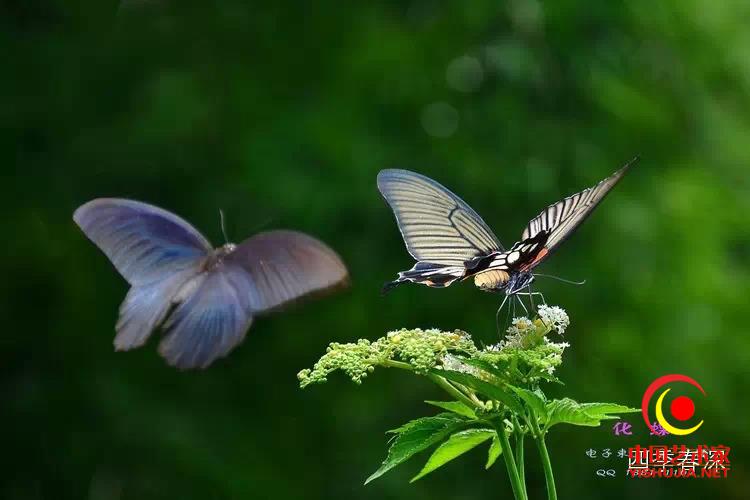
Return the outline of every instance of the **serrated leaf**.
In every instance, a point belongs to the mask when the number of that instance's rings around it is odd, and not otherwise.
[[[641,408],[631,408],[626,406],[613,403],[584,403],[579,405],[586,413],[592,416],[606,415],[606,418],[617,418],[617,416],[612,414],[641,412]]]
[[[547,409],[549,417],[546,427],[561,423],[565,423],[582,426],[599,426],[602,420],[619,418],[614,413],[627,413],[640,411],[640,410],[620,405],[609,403],[594,403],[580,404],[568,398],[560,400],[553,400],[547,404]]]
[[[560,385],[566,385],[562,381],[555,376],[546,372],[547,371],[543,371],[543,372],[536,374],[535,375],[549,382],[556,383]]]
[[[548,415],[547,412],[546,402],[538,394],[527,389],[508,385],[508,387],[514,391],[532,410],[536,416],[540,417],[546,421]]]
[[[470,422],[463,417],[452,413],[442,413],[435,416],[419,418],[388,432],[396,434],[389,448],[387,456],[377,471],[368,477],[365,484],[381,476],[393,468],[401,464],[416,454],[441,441],[464,425]]]
[[[494,430],[490,429],[470,429],[458,432],[452,435],[433,452],[420,472],[409,481],[413,482],[421,478],[450,461],[462,455],[487,440],[496,435]]]
[[[458,401],[425,401],[425,403],[450,411],[454,413],[468,417],[476,420],[476,415],[473,409],[462,403]]]
[[[434,369],[430,372],[473,389],[491,399],[500,401],[513,411],[520,413],[523,409],[520,403],[513,393],[507,392],[498,386],[467,373],[455,371]]]
[[[549,416],[547,424],[547,428],[560,423],[566,423],[574,425],[587,426],[598,426],[600,423],[600,419],[591,416],[581,409],[578,403],[568,398],[560,400],[553,400],[547,404],[547,411]]]
[[[484,469],[489,469],[495,462],[502,452],[502,448],[498,437],[495,432],[492,442],[488,451],[488,456],[486,464]]]

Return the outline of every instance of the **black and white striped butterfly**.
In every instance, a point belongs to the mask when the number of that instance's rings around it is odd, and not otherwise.
[[[177,215],[148,204],[126,199],[102,198],[87,202],[75,211],[73,218],[89,239],[97,245],[131,286],[121,306],[114,343],[116,350],[129,350],[143,345],[155,329],[161,327],[166,333],[159,346],[159,352],[170,364],[179,368],[205,368],[218,358],[225,356],[242,341],[254,317],[276,309],[303,296],[346,284],[348,277],[347,269],[337,254],[325,244],[310,236],[296,231],[277,230],[259,233],[237,245],[229,243],[215,249],[201,233]]]
[[[529,288],[534,279],[533,270],[549,256],[591,213],[637,159],[634,159],[612,175],[594,186],[550,205],[528,223],[519,241],[506,250],[492,231],[475,211],[455,194],[430,178],[407,170],[389,169],[379,172],[377,180],[379,189],[393,211],[408,251],[418,261],[412,269],[398,273],[398,278],[384,286],[384,292],[407,281],[438,288],[447,287],[456,281],[473,277],[475,285],[484,291],[505,292],[506,298]]]

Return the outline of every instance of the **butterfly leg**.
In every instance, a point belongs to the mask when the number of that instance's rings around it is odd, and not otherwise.
[[[528,316],[529,312],[522,300],[520,296],[516,296],[516,299],[525,312],[526,316]]]
[[[507,328],[512,324],[512,320],[511,309],[510,304],[508,307],[508,311],[506,317],[506,330],[507,332]]]
[[[499,316],[508,299],[508,295],[506,295],[498,309],[496,313],[496,325],[498,332],[498,334],[500,334],[502,330],[500,326],[499,320]],[[510,312],[510,307],[509,310]]]
[[[533,297],[534,293],[533,294],[531,287],[531,286],[530,282],[527,288],[528,288],[528,292],[532,311],[536,312],[536,307],[534,303]]]
[[[532,295],[541,297],[542,301],[542,304],[547,305],[544,295],[540,292],[530,292],[532,293],[526,292],[517,292],[516,295],[521,295],[528,296]]]
[[[508,296],[507,294],[498,308],[497,307],[497,312],[495,314],[495,325],[497,328],[497,332],[498,336],[500,336],[502,331],[504,331],[500,327],[500,311],[502,311],[505,304],[508,300]],[[510,313],[510,305],[508,308],[508,313]],[[506,317],[506,324],[508,320]]]
[[[546,300],[544,296],[541,292],[535,292],[531,291],[531,287],[529,284],[529,292],[525,293],[524,294],[524,295],[528,295],[531,301],[533,307],[533,296],[536,295],[540,296],[544,305],[547,305]],[[534,308],[535,312],[536,311],[538,309]]]

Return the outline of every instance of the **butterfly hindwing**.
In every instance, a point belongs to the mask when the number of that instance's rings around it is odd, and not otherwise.
[[[215,360],[226,355],[243,340],[248,329],[252,322],[253,313],[251,305],[251,298],[255,293],[252,281],[244,270],[236,266],[223,263],[215,268],[192,278],[191,282],[185,284],[176,300],[180,302],[166,320],[164,327],[166,334],[159,346],[159,352],[170,364],[181,369],[205,368]]]
[[[184,284],[197,274],[191,269],[176,272],[162,280],[131,287],[120,307],[120,315],[116,327],[117,333],[114,342],[115,350],[127,350],[139,347],[144,344],[151,334],[164,320],[173,304],[172,300]]]

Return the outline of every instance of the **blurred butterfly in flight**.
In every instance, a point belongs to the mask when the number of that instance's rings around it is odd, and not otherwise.
[[[534,279],[533,270],[540,264],[568,237],[572,234],[638,159],[634,159],[616,172],[596,185],[550,205],[528,223],[519,241],[506,250],[492,231],[475,211],[456,195],[437,182],[427,177],[407,170],[389,169],[381,171],[377,178],[378,188],[392,209],[408,251],[418,261],[412,269],[398,273],[398,278],[384,286],[383,292],[408,281],[438,288],[447,287],[456,281],[473,277],[476,286],[485,291],[505,293],[504,305],[506,300],[519,294],[532,296],[530,286]]]
[[[228,243],[215,249],[204,236],[182,218],[152,205],[126,199],[102,198],[88,202],[75,211],[73,219],[86,235],[100,248],[131,286],[120,308],[114,343],[116,350],[129,350],[143,345],[155,329],[160,327],[166,332],[159,345],[159,351],[169,364],[181,369],[205,368],[218,358],[225,356],[242,341],[255,316],[275,309],[302,296],[347,284],[348,272],[340,257],[326,245],[314,238],[300,232],[281,230],[258,233],[238,245]]]

